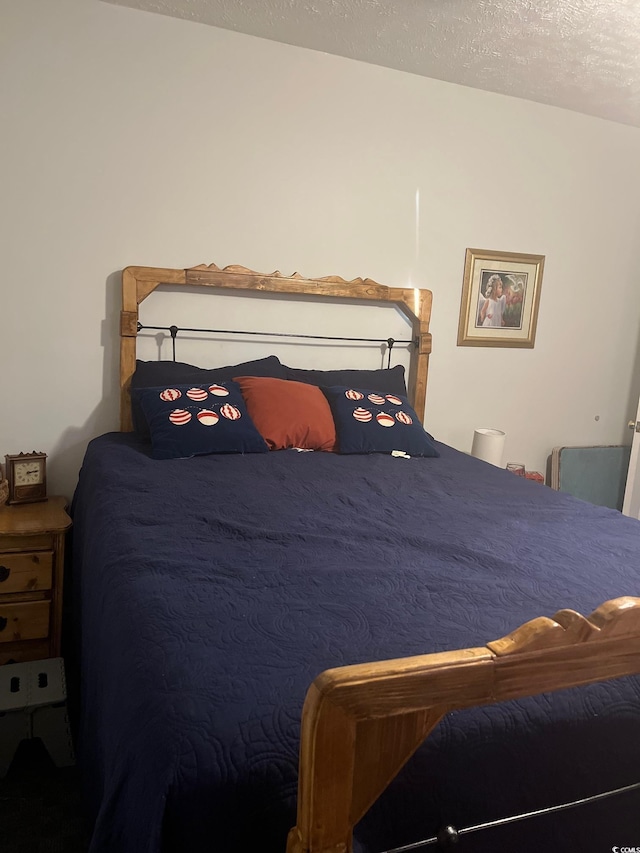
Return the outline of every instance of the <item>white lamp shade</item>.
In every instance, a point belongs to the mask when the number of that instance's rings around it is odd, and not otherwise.
[[[474,431],[471,453],[474,457],[485,461],[498,467],[502,467],[502,463],[506,436],[505,432],[495,429],[481,428]]]

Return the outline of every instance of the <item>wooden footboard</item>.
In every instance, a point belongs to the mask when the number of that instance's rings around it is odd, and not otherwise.
[[[560,610],[553,618],[541,617],[528,622],[509,635],[478,648],[345,667],[324,671],[311,685],[303,708],[297,822],[288,835],[287,853],[351,853],[353,828],[444,715],[449,711],[528,696],[615,678],[640,672],[640,598],[623,597],[602,604],[587,618],[572,610]]]

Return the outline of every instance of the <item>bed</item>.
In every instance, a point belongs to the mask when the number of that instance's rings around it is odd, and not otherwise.
[[[81,684],[78,753],[93,824],[91,851],[278,851],[318,853],[417,849],[420,841],[472,851],[541,850],[561,840],[565,850],[599,850],[638,843],[638,768],[640,760],[640,605],[637,578],[640,530],[636,521],[512,475],[429,438],[436,455],[296,451],[215,453],[182,458],[154,458],[148,437],[131,429],[139,303],[161,283],[211,288],[213,298],[241,289],[394,303],[410,318],[413,343],[408,383],[408,412],[422,412],[426,395],[431,294],[363,281],[261,275],[239,267],[179,270],[133,267],[124,271],[121,334],[122,431],[98,437],[88,447],[73,504],[73,594]],[[508,818],[619,790],[620,794],[511,824]],[[387,400],[398,393],[380,386],[372,390]]]

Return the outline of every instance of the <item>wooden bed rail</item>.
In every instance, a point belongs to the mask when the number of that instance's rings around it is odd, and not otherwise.
[[[541,617],[528,622],[509,635],[483,647],[344,667],[325,671],[315,679],[308,692],[302,718],[297,824],[289,833],[286,853],[351,853],[353,828],[447,712],[606,680],[640,672],[640,598],[624,597],[603,603],[588,618],[572,610],[560,610],[553,618]]]

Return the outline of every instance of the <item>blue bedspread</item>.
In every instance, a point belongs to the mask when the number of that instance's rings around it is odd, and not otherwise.
[[[79,753],[95,825],[90,853],[243,853],[283,853],[287,830],[294,824],[300,714],[306,690],[315,676],[328,667],[479,645],[502,636],[529,619],[567,606],[587,614],[606,599],[640,594],[640,522],[563,495],[440,445],[440,459],[399,459],[380,455],[355,457],[288,451],[246,456],[213,456],[158,462],[134,436],[113,433],[94,440],[88,448],[73,506],[73,584],[81,657],[82,695]],[[374,852],[434,834],[444,822],[464,826],[638,781],[640,770],[640,678],[626,679],[451,715],[412,760],[357,830],[357,848]],[[584,813],[518,828],[532,843],[509,828],[459,846],[460,850],[542,849],[562,837],[562,850],[608,850],[613,845],[640,844],[637,795],[603,805],[591,829]]]

